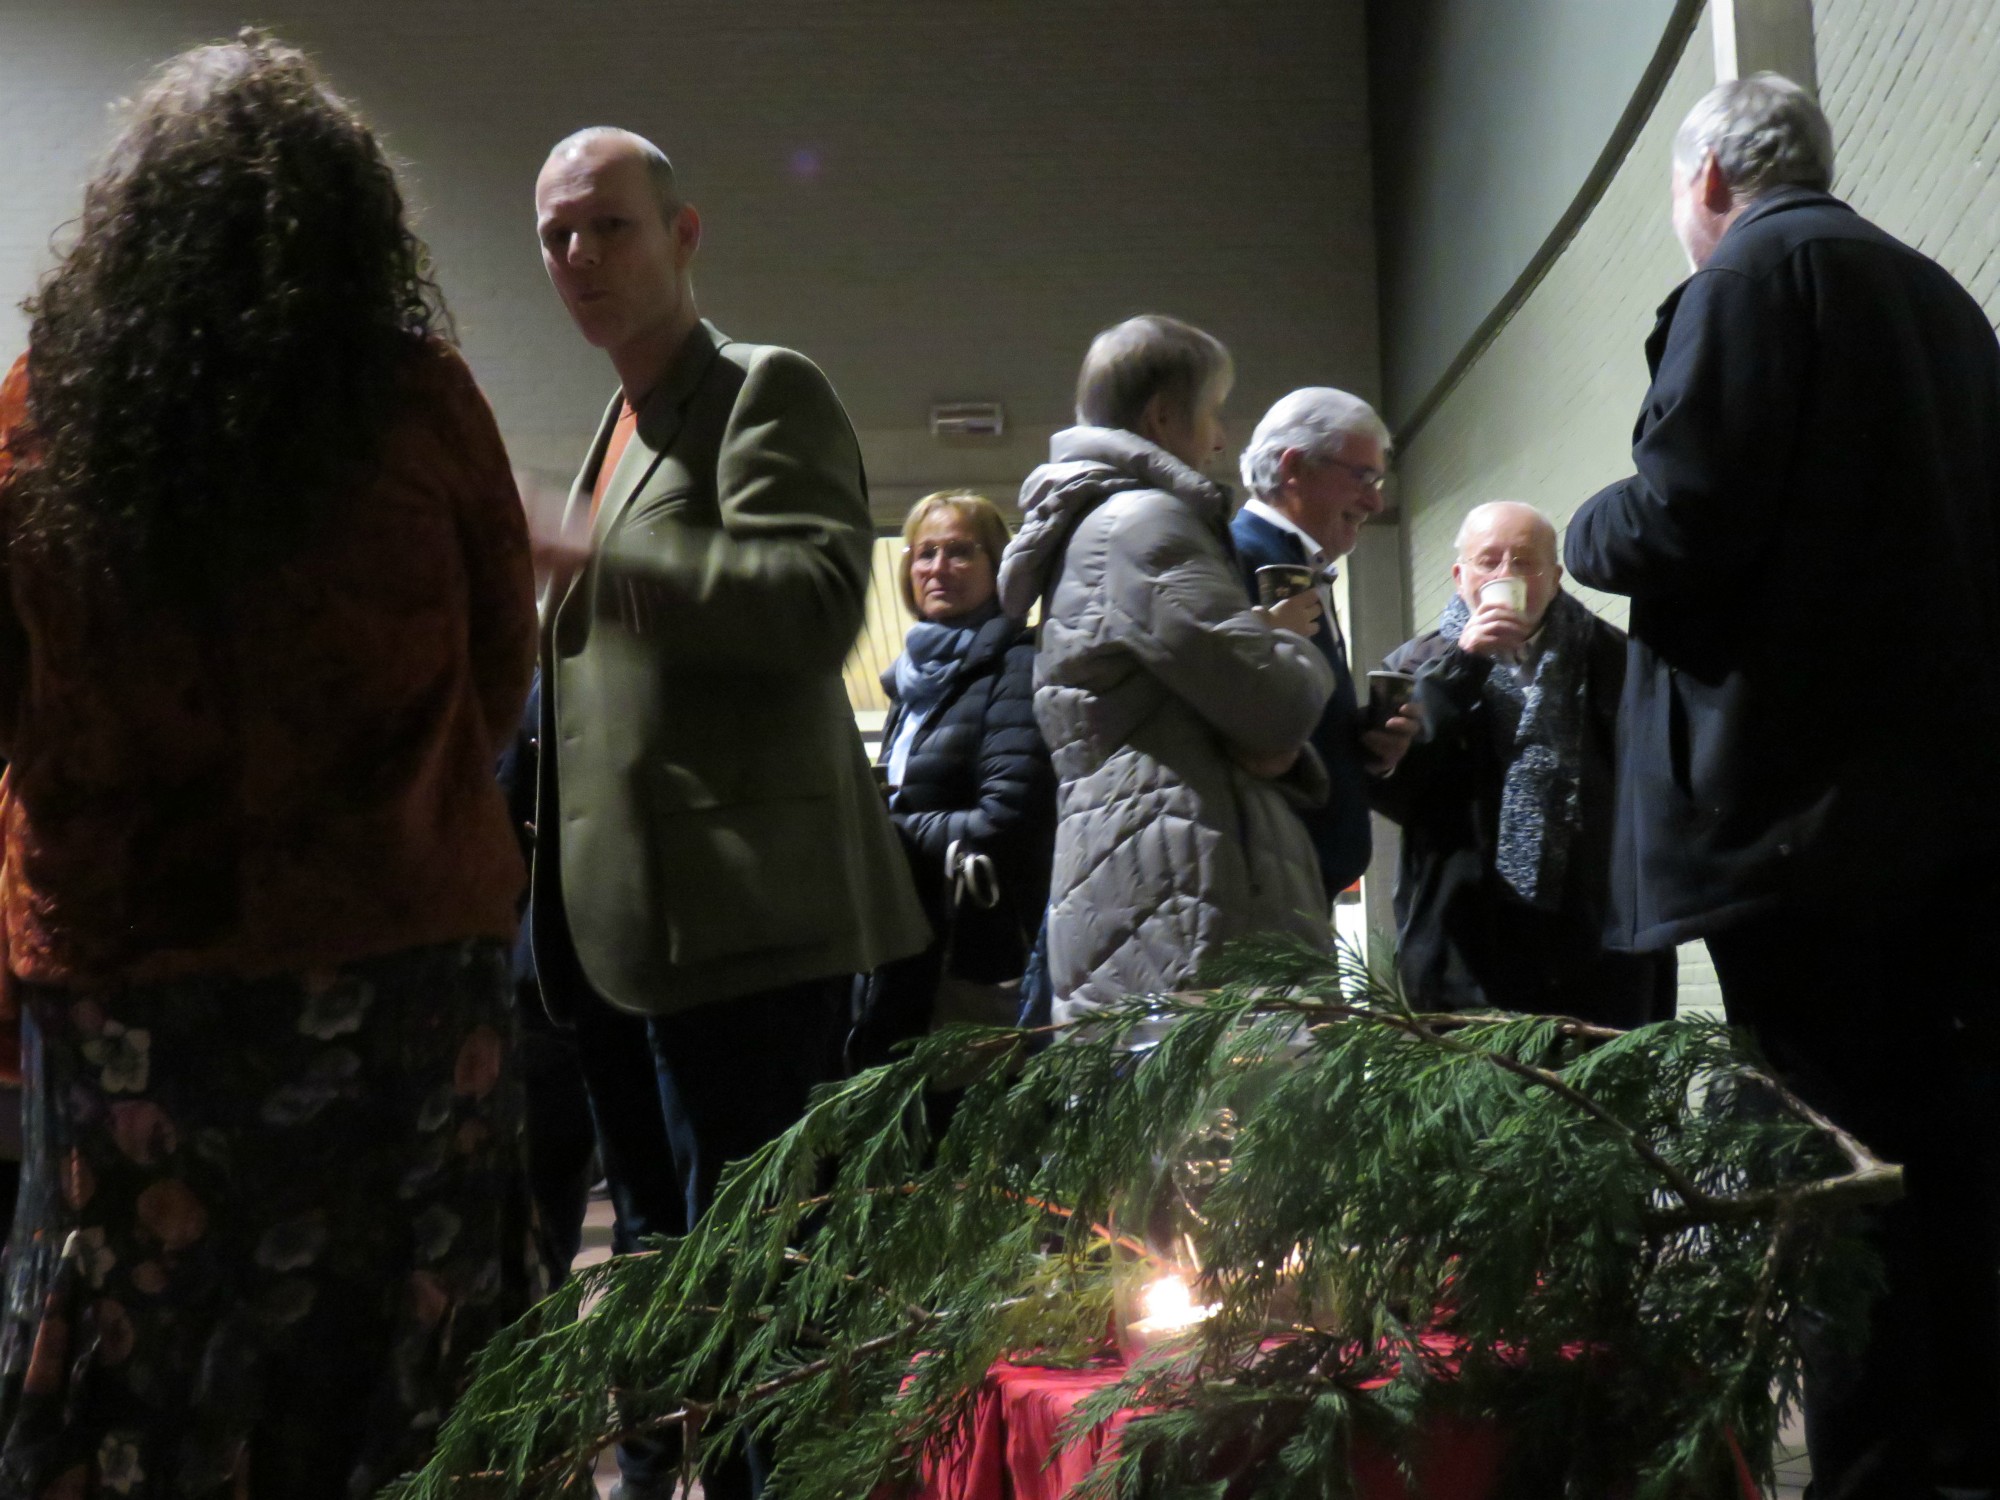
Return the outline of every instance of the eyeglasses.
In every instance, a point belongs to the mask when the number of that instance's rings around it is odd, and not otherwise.
[[[941,561],[962,566],[986,554],[985,550],[979,543],[970,541],[952,541],[941,543],[927,543],[916,549],[905,549],[913,564],[935,565]]]
[[[1503,555],[1496,553],[1482,553],[1464,560],[1474,571],[1484,574],[1499,574],[1504,567],[1523,579],[1540,577],[1549,571],[1551,564],[1538,554],[1514,553]]]
[[[1322,460],[1326,465],[1338,468],[1348,474],[1359,487],[1380,492],[1386,483],[1388,472],[1368,466],[1352,464],[1336,458]]]

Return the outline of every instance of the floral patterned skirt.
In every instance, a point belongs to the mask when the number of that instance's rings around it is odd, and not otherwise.
[[[519,1149],[520,1095],[512,1069],[507,952],[492,941],[411,950],[325,972],[251,980],[214,977],[97,990],[22,986],[29,1026],[25,1181],[5,1265],[4,1322],[0,1322],[0,1496],[32,1500],[113,1496],[163,1500],[309,1500],[364,1496],[421,1460],[480,1343],[523,1310],[539,1288]]]

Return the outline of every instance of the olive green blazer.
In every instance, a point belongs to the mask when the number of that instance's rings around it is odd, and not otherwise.
[[[544,705],[536,891],[538,960],[549,919],[563,921],[583,978],[614,1006],[640,1013],[665,1013],[816,978],[868,970],[924,947],[930,934],[852,718],[841,669],[862,624],[873,535],[858,442],[823,372],[792,350],[733,342],[705,321],[692,333],[643,409],[592,526],[590,562],[543,605]],[[621,403],[612,401],[568,502],[580,528]]]

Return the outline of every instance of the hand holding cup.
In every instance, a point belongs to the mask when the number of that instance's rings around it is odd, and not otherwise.
[[[1509,576],[1489,580],[1479,588],[1477,604],[1459,639],[1460,649],[1472,654],[1492,658],[1511,657],[1525,646],[1530,630],[1524,614],[1527,593],[1525,580]]]
[[[1317,591],[1309,589],[1265,607],[1261,611],[1272,626],[1291,631],[1309,639],[1314,635],[1323,612],[1323,607]]]
[[[1274,564],[1256,568],[1255,579],[1259,608],[1271,625],[1311,638],[1324,608],[1316,587],[1317,570],[1303,564]]]

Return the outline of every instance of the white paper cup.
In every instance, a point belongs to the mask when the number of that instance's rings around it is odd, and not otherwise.
[[[1481,585],[1477,595],[1481,604],[1497,603],[1517,614],[1524,613],[1527,600],[1526,581],[1518,577],[1507,576],[1493,579]]]

